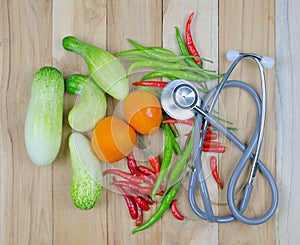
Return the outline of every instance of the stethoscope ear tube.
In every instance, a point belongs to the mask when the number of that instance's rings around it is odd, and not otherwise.
[[[211,222],[219,222],[223,223],[230,222],[236,219],[244,223],[251,225],[261,224],[271,218],[276,210],[278,202],[278,190],[274,178],[262,162],[258,159],[258,168],[267,180],[271,188],[272,200],[269,210],[263,215],[257,218],[248,218],[242,215],[249,202],[252,191],[253,185],[246,185],[241,203],[239,208],[236,206],[234,198],[234,191],[238,180],[242,171],[246,166],[249,160],[255,158],[255,155],[252,153],[255,148],[258,137],[260,127],[261,105],[261,100],[257,92],[249,85],[240,81],[228,81],[223,85],[224,88],[233,87],[237,87],[246,90],[254,99],[257,109],[258,115],[256,126],[250,142],[248,146],[245,146],[232,132],[228,131],[226,127],[210,116],[206,117],[199,114],[197,116],[197,121],[206,120],[215,127],[237,146],[237,148],[243,151],[243,155],[236,167],[229,182],[227,197],[228,205],[233,215],[225,216],[217,216],[213,215],[210,200],[202,170],[202,165],[201,158],[196,156],[201,155],[201,146],[200,137],[195,131],[194,144],[200,148],[200,153],[196,153],[195,162],[196,171],[192,172],[190,178],[188,194],[190,204],[193,211],[200,217]],[[195,190],[197,181],[198,183],[204,206],[205,212],[201,211],[195,200]],[[218,90],[217,86],[206,97],[201,106],[204,109],[208,103]],[[198,119],[198,117],[202,117],[202,119]]]
[[[254,54],[240,53],[236,51],[229,51],[227,54],[227,59],[234,61],[223,78],[220,84],[211,90],[202,102],[196,88],[191,83],[181,79],[175,80],[171,82],[162,90],[161,103],[166,113],[177,119],[184,119],[191,118],[196,112],[196,120],[193,153],[193,157],[195,169],[191,174],[189,185],[188,194],[190,205],[196,215],[210,222],[219,222],[224,223],[237,220],[250,225],[260,224],[270,219],[275,212],[278,204],[278,190],[274,178],[266,167],[259,159],[264,132],[266,109],[266,85],[264,71],[263,67],[270,68],[274,65],[274,60],[269,57],[264,57]],[[214,216],[213,209],[203,171],[201,158],[202,152],[202,146],[207,129],[208,123],[215,127],[231,141],[236,145],[239,150],[243,153],[232,174],[228,185],[227,196],[227,202],[232,214],[227,216]],[[211,115],[217,101],[222,90],[230,87],[236,87],[244,90],[249,93],[254,100],[257,110],[257,117],[255,129],[248,145],[244,145],[235,135]],[[253,218],[249,218],[243,215],[249,203],[253,188],[253,181],[256,174],[257,170],[261,170],[262,175],[266,178],[271,189],[272,199],[271,205],[265,214],[259,217]],[[230,81],[228,79],[234,69],[241,60],[248,57],[256,61],[260,72],[261,82],[261,99],[257,92],[250,85],[238,80]],[[250,178],[244,189],[243,196],[239,208],[235,203],[235,188],[243,170],[251,159],[253,163]],[[195,190],[198,182],[204,208],[204,213],[198,206],[195,199]],[[203,122],[204,124],[202,131],[202,135],[200,138],[200,130]]]

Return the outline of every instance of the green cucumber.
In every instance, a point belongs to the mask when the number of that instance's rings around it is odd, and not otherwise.
[[[81,90],[81,94],[79,102],[72,108],[68,115],[68,121],[71,127],[75,130],[81,132],[85,132],[93,129],[100,119],[101,119],[105,116],[107,107],[106,98],[103,90],[98,87],[89,77],[82,75],[79,76],[73,77],[74,82],[76,78],[76,77],[80,80],[84,80],[85,77],[85,82]],[[75,82],[73,84],[79,84]]]
[[[74,52],[82,56],[86,63],[90,74],[94,82],[102,89],[110,95],[116,99],[121,100],[127,96],[129,92],[129,85],[124,66],[121,63],[117,58],[110,53],[104,50],[99,48],[80,41],[74,37],[68,36],[63,39],[62,44],[65,49],[69,51]]]
[[[72,133],[69,139],[70,158],[71,160],[73,174],[70,192],[73,203],[77,208],[84,210],[88,210],[94,207],[98,202],[101,196],[102,190],[102,173],[100,163],[99,161],[92,151],[89,140],[86,137],[79,133]]]
[[[89,77],[84,75],[78,74],[74,74],[70,76],[69,76],[66,81],[66,89],[70,94],[79,95],[81,94],[82,87],[83,87],[86,82],[86,81],[88,78]]]
[[[30,158],[33,163],[39,166],[46,166],[53,162],[58,154],[61,143],[62,132],[63,110],[64,88],[64,80],[60,71],[52,67],[44,67],[35,73],[32,83],[30,99],[25,124],[25,142],[27,151]]]

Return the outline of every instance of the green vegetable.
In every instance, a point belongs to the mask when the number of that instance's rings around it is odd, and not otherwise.
[[[94,82],[102,89],[116,99],[121,100],[127,96],[129,92],[129,85],[125,70],[123,66],[115,56],[108,52],[104,50],[99,48],[80,41],[74,37],[68,36],[63,39],[62,44],[65,49],[69,51],[74,52],[82,56],[86,63],[90,74]]]
[[[93,129],[100,119],[101,119],[105,116],[107,107],[106,98],[104,92],[88,77],[83,75],[79,75],[79,80],[85,80],[84,84],[81,90],[81,96],[79,101],[73,108],[69,113],[68,118],[69,123],[72,128],[80,132],[85,132]],[[76,79],[73,75],[73,81],[76,81]],[[74,84],[79,84],[76,82],[74,82]]]
[[[175,27],[176,33],[176,37],[178,45],[181,51],[182,55],[190,55],[190,54],[186,45],[182,38],[178,27]],[[196,69],[200,68],[201,69],[194,61],[192,58],[187,58],[186,61],[190,66]]]
[[[165,143],[164,148],[163,157],[159,174],[152,191],[152,200],[154,200],[156,193],[160,187],[166,175],[172,158],[173,146],[173,142],[171,134],[173,133],[171,132],[170,128],[165,127],[168,125],[163,124],[165,136]]]
[[[58,154],[61,142],[62,132],[63,110],[64,86],[64,80],[60,71],[52,67],[44,67],[35,73],[32,83],[30,99],[25,124],[25,144],[30,158],[33,163],[39,166],[46,166],[53,162]]]
[[[102,191],[102,176],[101,167],[99,161],[93,153],[88,139],[79,133],[73,133],[69,138],[70,157],[72,166],[73,174],[70,193],[74,204],[77,208],[84,210],[88,210],[92,208],[96,205],[100,198]]]
[[[171,174],[170,172],[169,179],[167,185],[167,190],[169,189],[172,184],[179,175],[184,167],[187,163],[193,148],[193,142],[194,134],[194,130],[192,130],[192,133],[186,148],[181,156],[172,169]]]
[[[84,75],[78,74],[74,74],[70,76],[69,76],[66,81],[66,90],[70,93],[76,95],[80,95],[81,93],[82,88],[86,82],[86,81],[88,78],[89,77]]]
[[[139,231],[145,230],[146,229],[152,225],[157,221],[158,221],[161,216],[169,209],[171,203],[175,197],[178,191],[182,181],[183,177],[181,177],[181,178],[170,190],[165,196],[162,200],[160,205],[158,209],[156,211],[145,223],[138,227],[133,230],[132,233],[133,234]]]

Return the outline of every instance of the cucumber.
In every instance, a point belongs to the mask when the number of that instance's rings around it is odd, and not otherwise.
[[[81,90],[81,94],[79,102],[72,108],[68,115],[68,121],[71,127],[75,130],[81,132],[85,132],[90,130],[94,128],[98,121],[105,116],[107,107],[106,98],[103,90],[100,89],[89,77],[82,75],[73,77],[74,84],[78,84],[81,82],[76,82],[77,78],[82,81],[85,76],[85,82]]]
[[[39,166],[46,166],[52,163],[57,156],[61,143],[62,132],[63,110],[64,88],[64,80],[60,71],[52,67],[42,67],[34,76],[32,83],[30,99],[25,124],[25,142],[27,151],[30,158],[33,163]]]
[[[94,207],[98,202],[101,196],[102,190],[102,173],[100,163],[99,161],[93,153],[91,149],[90,142],[86,137],[79,133],[72,133],[69,138],[69,142],[70,156],[72,166],[73,174],[70,192],[73,203],[77,208],[84,210],[88,210]]]
[[[69,76],[66,81],[66,89],[70,94],[79,95],[81,94],[82,87],[83,87],[86,82],[86,81],[88,78],[89,77],[84,75],[78,74],[74,74],[70,76]]]
[[[110,53],[102,49],[80,41],[74,37],[68,36],[63,39],[62,44],[65,49],[69,51],[74,52],[82,56],[86,63],[90,74],[94,82],[102,89],[107,93],[113,97],[118,100],[122,100],[128,95],[129,91],[129,85],[125,69],[124,67],[118,59]]]

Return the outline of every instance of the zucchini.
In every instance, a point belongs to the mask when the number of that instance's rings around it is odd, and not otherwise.
[[[69,51],[74,52],[82,56],[86,63],[90,74],[94,82],[102,89],[117,100],[122,100],[128,95],[129,91],[129,85],[124,66],[121,63],[117,58],[110,53],[102,49],[88,44],[80,41],[74,37],[68,36],[63,39],[62,44],[65,49]]]
[[[86,137],[79,133],[72,133],[69,139],[70,158],[71,160],[73,174],[70,192],[73,203],[77,208],[84,210],[88,210],[94,207],[98,202],[101,196],[102,190],[102,173],[100,163],[92,151],[89,140]]]
[[[78,76],[73,76],[74,84],[78,84],[81,82],[76,82],[77,78],[81,81],[85,80],[84,84],[80,92],[81,94],[79,102],[72,108],[68,115],[68,121],[71,127],[75,130],[81,132],[85,132],[90,130],[94,128],[98,121],[105,116],[107,107],[106,98],[103,90],[98,87],[89,77],[82,75]]]
[[[46,166],[53,162],[58,154],[61,143],[62,132],[63,110],[64,88],[64,80],[60,71],[52,67],[43,67],[35,74],[33,79],[29,104],[25,124],[25,142],[27,151],[32,162],[39,166]]]

